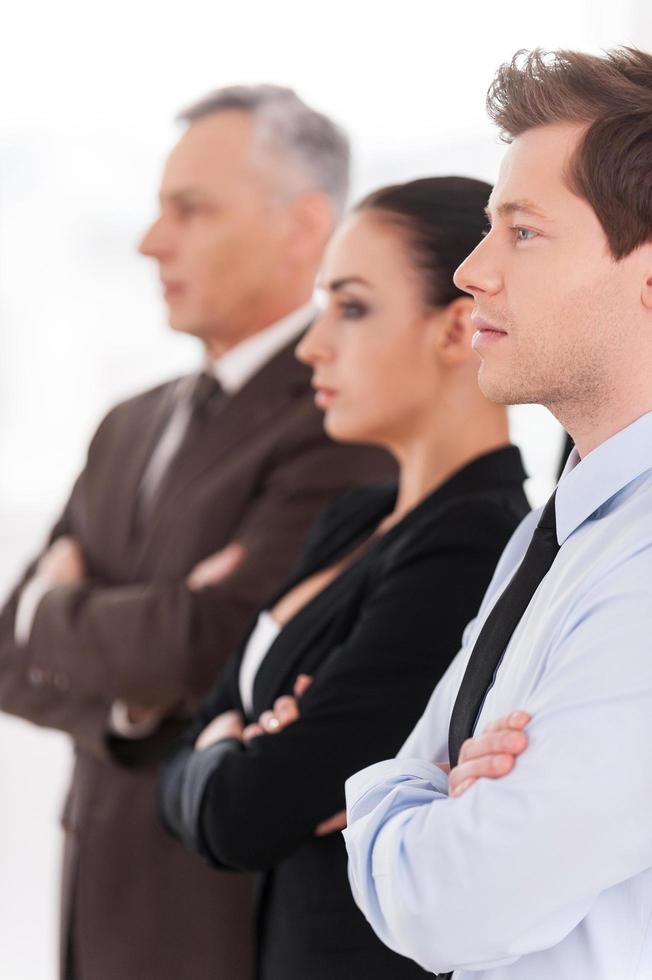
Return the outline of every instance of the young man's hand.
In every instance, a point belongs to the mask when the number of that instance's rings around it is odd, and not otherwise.
[[[527,736],[523,730],[532,717],[524,711],[516,711],[488,724],[482,733],[466,740],[460,751],[458,765],[449,772],[449,796],[454,797],[460,796],[479,778],[501,778],[509,773],[514,766],[516,758],[526,749],[528,742]],[[449,771],[448,764],[440,764],[441,769]]]

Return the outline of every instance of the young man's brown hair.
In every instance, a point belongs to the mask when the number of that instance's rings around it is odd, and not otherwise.
[[[612,254],[617,261],[652,238],[652,54],[624,46],[600,56],[565,50],[549,53],[538,49],[518,52],[512,60],[499,68],[487,96],[487,110],[501,130],[502,138],[508,142],[531,128],[565,122],[586,124],[586,131],[568,167],[567,180],[572,191],[587,200],[594,210],[606,234]]]

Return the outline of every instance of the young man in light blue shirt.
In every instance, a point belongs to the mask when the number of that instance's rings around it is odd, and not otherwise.
[[[487,211],[492,229],[457,271],[456,283],[474,296],[480,386],[490,399],[505,403],[539,402],[550,408],[576,443],[552,503],[522,523],[500,561],[477,618],[468,626],[459,655],[435,691],[423,717],[396,760],[378,763],[347,781],[349,874],[356,900],[383,942],[435,973],[452,972],[456,980],[646,980],[652,976],[652,336],[652,55],[620,48],[601,58],[572,52],[521,55],[500,69],[489,92],[488,109],[510,144]]]

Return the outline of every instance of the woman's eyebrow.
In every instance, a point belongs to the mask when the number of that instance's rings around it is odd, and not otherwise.
[[[350,276],[336,279],[330,281],[327,288],[331,291],[335,292],[351,284],[358,284],[370,288],[371,284],[361,276]]]

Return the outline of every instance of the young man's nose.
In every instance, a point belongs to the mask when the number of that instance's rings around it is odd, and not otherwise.
[[[474,296],[483,293],[495,293],[501,288],[502,278],[494,260],[487,239],[483,239],[459,266],[456,271],[453,278],[457,288]]]

